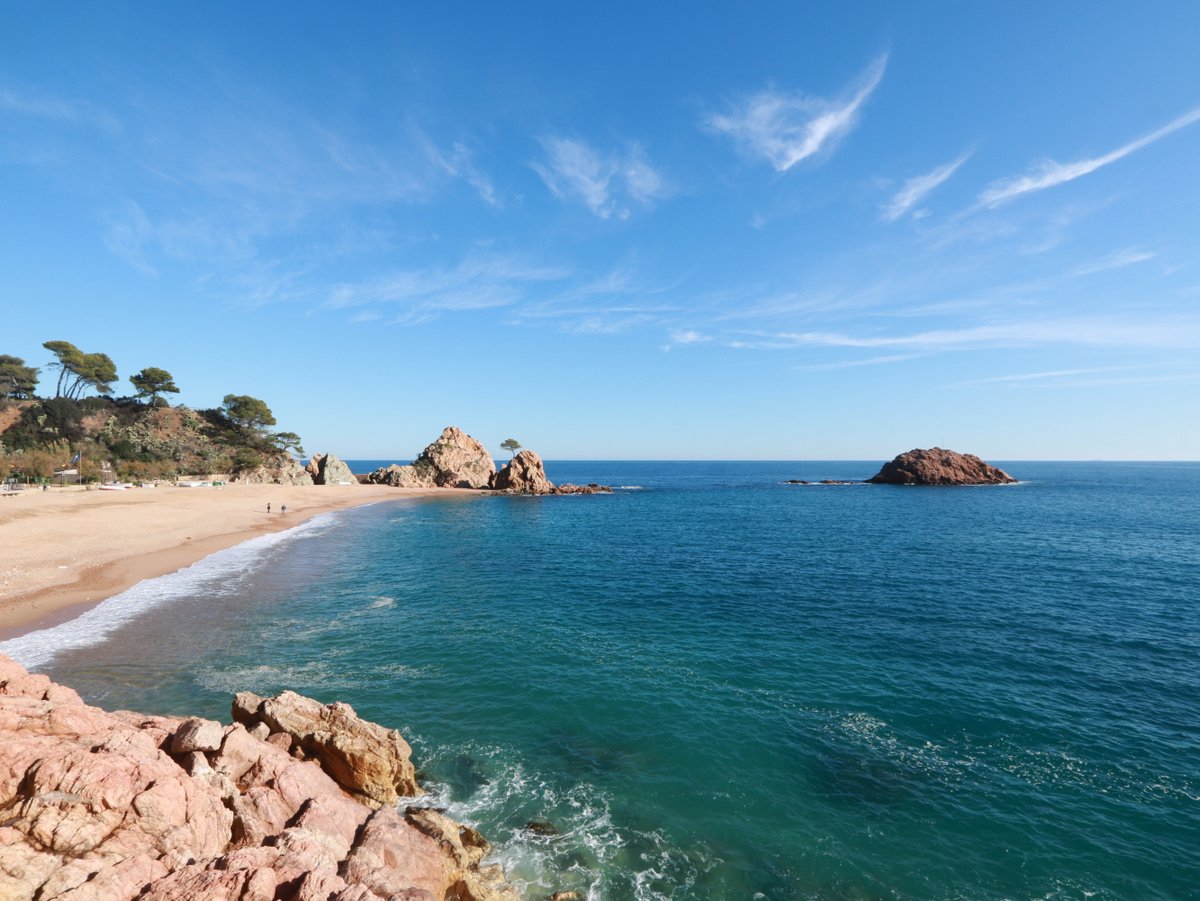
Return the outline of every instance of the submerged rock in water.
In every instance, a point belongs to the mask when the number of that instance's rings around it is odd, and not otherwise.
[[[77,901],[180,901],[191,899],[378,901],[388,898],[518,901],[498,869],[479,865],[488,845],[476,831],[431,811],[400,814],[389,800],[401,786],[416,791],[405,743],[396,732],[359,719],[346,704],[325,705],[289,692],[270,700],[243,692],[234,701],[235,716],[277,729],[266,741],[237,723],[224,727],[214,721],[104,711],[85,704],[73,690],[31,673],[0,654],[0,897],[8,901],[59,898]],[[349,780],[355,794],[383,805],[379,810],[363,804],[340,786]]]
[[[547,820],[542,819],[540,820],[531,820],[526,825],[526,830],[536,835],[543,836],[556,836],[560,834],[559,830],[554,824]]]
[[[487,488],[496,472],[495,464],[490,455],[481,443],[457,427],[449,426],[411,465],[382,467],[367,476],[366,481],[398,487],[429,488],[438,487]]]
[[[959,485],[977,485],[1013,483],[1017,480],[1005,472],[988,464],[976,456],[935,447],[928,449],[914,449],[898,456],[883,466],[879,473],[866,482],[877,484],[954,486]]]

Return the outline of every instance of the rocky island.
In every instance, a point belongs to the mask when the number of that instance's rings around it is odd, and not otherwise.
[[[419,794],[408,744],[394,731],[360,719],[347,704],[323,704],[287,691],[272,699],[241,692],[233,701],[231,726],[204,719],[105,711],[85,704],[77,693],[0,655],[0,897],[7,901],[371,901],[517,901],[499,868],[480,864],[490,846],[476,831],[424,806],[397,807],[399,798]]]
[[[481,442],[454,426],[447,426],[435,441],[428,445],[412,464],[381,467],[361,477],[362,482],[408,488],[439,488],[443,487],[487,489],[506,494],[547,495],[608,493],[611,488],[593,483],[588,485],[556,485],[547,478],[542,459],[531,450],[522,450],[498,471],[490,454]]]
[[[1018,481],[1002,470],[988,464],[977,456],[935,447],[928,449],[914,449],[899,455],[882,467],[879,473],[865,481],[874,484],[941,486],[1013,484]]]

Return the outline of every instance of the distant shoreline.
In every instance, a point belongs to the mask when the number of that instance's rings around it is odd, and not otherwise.
[[[383,486],[302,486],[236,483],[219,488],[182,488],[167,486],[116,491],[29,491],[0,501],[0,641],[63,623],[140,582],[174,572],[217,552],[263,535],[296,527],[320,514],[378,502],[418,498],[479,496],[481,492],[469,489],[401,489]]]

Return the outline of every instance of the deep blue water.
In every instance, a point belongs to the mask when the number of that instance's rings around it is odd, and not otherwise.
[[[1022,485],[963,489],[783,485],[785,478],[864,478],[878,467],[867,463],[571,463],[547,464],[553,480],[625,485],[612,496],[404,501],[356,509],[212,558],[192,570],[136,588],[92,618],[0,647],[33,662],[103,706],[227,716],[232,692],[295,689],[324,700],[349,699],[361,714],[404,731],[436,800],[481,827],[529,899],[572,887],[596,899],[993,898],[1189,898],[1200,889],[1200,464],[1002,463]],[[525,827],[533,819],[554,823],[559,835],[536,835]]]

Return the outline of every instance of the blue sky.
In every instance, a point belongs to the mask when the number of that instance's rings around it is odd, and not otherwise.
[[[352,458],[409,457],[451,422],[495,448],[510,435],[549,458],[883,459],[914,446],[943,445],[997,459],[1196,459],[1200,454],[1200,4],[851,4],[464,4],[449,12],[427,4],[6,4],[0,7],[0,349],[42,366],[50,338],[111,354],[124,377],[148,365],[170,369],[191,407],[216,406],[227,392],[261,396],[308,448]]]

